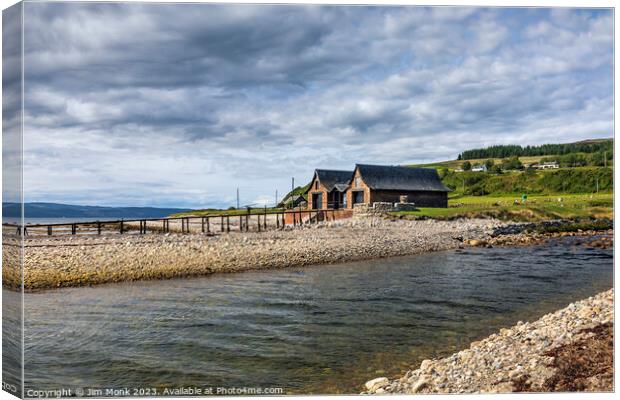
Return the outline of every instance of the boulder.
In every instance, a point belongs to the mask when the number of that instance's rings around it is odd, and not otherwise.
[[[384,377],[379,377],[366,382],[365,385],[366,389],[370,392],[374,392],[378,389],[386,386],[390,383],[389,382],[388,378]]]

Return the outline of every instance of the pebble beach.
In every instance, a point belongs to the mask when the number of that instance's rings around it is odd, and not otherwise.
[[[48,289],[62,287],[91,285],[114,282],[196,276],[214,273],[344,262],[405,255],[456,248],[471,239],[487,237],[502,223],[494,220],[430,221],[391,221],[378,218],[374,219],[334,221],[275,231],[234,233],[209,236],[201,234],[166,234],[156,233],[143,235],[59,236],[26,238],[24,250],[24,281],[26,290]],[[3,276],[5,285],[19,286],[19,274],[12,274],[6,269]]]
[[[520,322],[510,328],[506,328],[480,341],[474,342],[466,349],[445,358],[423,361],[417,370],[408,371],[402,378],[391,380],[386,377],[380,377],[366,382],[364,394],[463,393],[598,391],[613,391],[613,356],[614,290],[610,289],[595,296],[573,303],[558,311],[548,314],[533,322]]]
[[[490,219],[467,219],[448,221],[423,220],[419,221],[367,218],[331,221],[264,232],[236,232],[206,235],[199,233],[184,234],[174,233],[124,234],[37,236],[27,236],[24,242],[24,286],[26,291],[101,284],[116,282],[198,276],[217,273],[347,262],[408,255],[473,246],[526,245],[541,243],[550,236],[577,235],[589,236],[598,232],[558,232],[550,234],[523,231],[523,225],[512,224]],[[16,254],[10,241],[5,241],[3,283],[5,287],[20,288],[20,274],[13,259]],[[608,237],[597,245],[612,246],[612,240]]]

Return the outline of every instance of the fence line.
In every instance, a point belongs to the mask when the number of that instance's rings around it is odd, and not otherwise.
[[[194,231],[205,234],[228,233],[232,231],[246,232],[253,231],[261,232],[271,229],[283,229],[287,226],[298,226],[326,221],[334,220],[349,216],[347,210],[337,209],[327,209],[305,210],[276,211],[268,210],[257,213],[238,214],[238,213],[156,218],[124,219],[114,220],[40,224],[22,224],[2,223],[4,230],[13,229],[15,235],[33,236],[37,235],[48,236],[68,234],[72,235],[85,234],[95,234],[100,235],[105,231],[117,232],[121,234],[136,230],[139,234],[154,233],[168,233],[176,230],[174,225],[171,231],[170,220],[178,224],[180,220],[180,233],[192,233],[192,227],[199,228]],[[270,216],[275,217],[275,221],[268,222]],[[235,224],[238,217],[238,225]]]

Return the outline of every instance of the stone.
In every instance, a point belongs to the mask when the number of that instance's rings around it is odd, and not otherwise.
[[[374,392],[378,389],[386,386],[390,383],[389,382],[388,378],[384,377],[379,377],[366,382],[365,386],[369,392]]]
[[[420,365],[420,369],[423,370],[428,370],[432,363],[432,361],[428,359],[425,359],[425,361],[424,359]]]
[[[421,378],[413,385],[411,389],[412,393],[417,393],[429,385],[429,382],[425,379]]]

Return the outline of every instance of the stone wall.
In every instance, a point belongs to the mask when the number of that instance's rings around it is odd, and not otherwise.
[[[354,205],[353,210],[353,217],[360,218],[378,216],[393,211],[394,208],[392,203],[386,202],[376,202],[374,203],[359,203]]]

